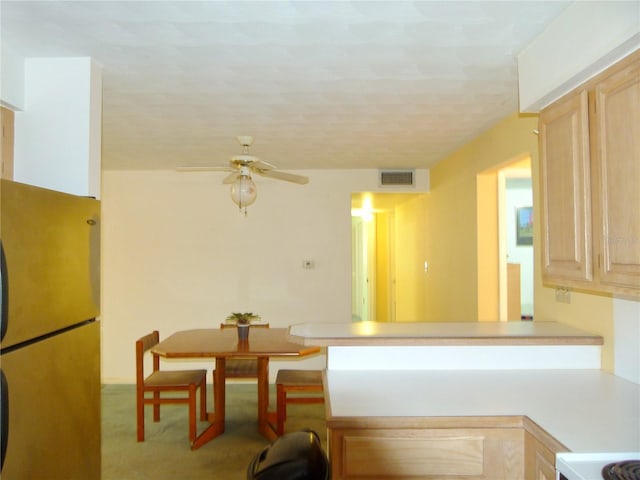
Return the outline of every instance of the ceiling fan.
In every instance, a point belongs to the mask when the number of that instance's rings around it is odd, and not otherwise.
[[[268,163],[253,155],[249,154],[249,148],[253,142],[253,136],[236,136],[237,140],[243,147],[242,153],[231,157],[228,166],[178,167],[177,170],[183,172],[214,171],[221,171],[232,172],[223,179],[223,184],[231,184],[231,198],[246,214],[246,207],[254,203],[257,196],[256,184],[252,181],[251,174],[257,174],[266,177],[301,184],[308,184],[308,177],[277,170],[275,165]]]

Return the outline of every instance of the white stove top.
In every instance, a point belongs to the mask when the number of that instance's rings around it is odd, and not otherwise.
[[[556,456],[556,470],[563,475],[569,480],[603,480],[602,471],[604,466],[610,463],[628,460],[640,460],[640,452],[606,453],[591,453],[587,454],[579,453],[558,453]]]

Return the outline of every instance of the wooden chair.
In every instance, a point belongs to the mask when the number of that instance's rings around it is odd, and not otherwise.
[[[277,418],[276,433],[280,436],[284,434],[284,423],[286,419],[286,405],[289,403],[324,403],[324,399],[322,381],[322,371],[318,370],[297,370],[283,369],[278,371],[276,379],[277,403]],[[322,396],[299,396],[291,397],[287,395],[290,393],[309,393],[307,392],[320,393]]]
[[[159,342],[159,331],[154,331],[142,337],[136,341],[136,395],[137,417],[137,438],[139,442],[144,441],[144,405],[153,405],[153,418],[156,423],[160,420],[160,404],[176,404],[183,403],[189,405],[189,439],[192,444],[196,438],[196,390],[200,388],[200,420],[207,420],[206,405],[206,370],[199,370],[159,371],[160,360],[158,355],[153,355],[153,372],[145,379],[144,366],[144,354]],[[171,397],[161,396],[167,392],[184,392],[189,396]],[[146,393],[152,393],[152,397],[147,397]]]
[[[257,358],[227,358],[225,365],[226,378],[257,378]],[[220,329],[233,328],[238,328],[235,324],[220,323]],[[262,324],[252,324],[250,328],[269,328],[269,323],[264,323]]]

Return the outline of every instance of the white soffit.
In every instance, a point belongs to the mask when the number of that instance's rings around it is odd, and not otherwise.
[[[624,1],[594,2],[579,1],[570,6],[518,55],[520,111],[535,113],[605,69],[628,54],[640,48],[640,1],[636,0]]]
[[[568,6],[570,2],[516,1],[333,2],[103,1],[1,1],[1,41],[23,56],[90,56],[103,67],[103,169],[172,169],[179,165],[221,165],[240,150],[234,136],[244,134],[255,136],[252,153],[284,169],[427,168],[518,109],[516,55]]]

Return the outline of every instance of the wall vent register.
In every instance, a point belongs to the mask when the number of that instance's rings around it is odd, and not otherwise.
[[[411,169],[406,170],[379,170],[379,186],[414,186],[414,176],[415,171]]]

